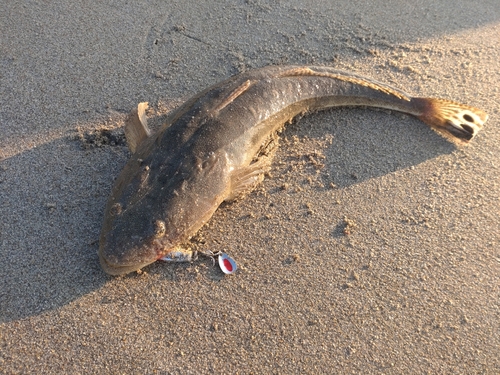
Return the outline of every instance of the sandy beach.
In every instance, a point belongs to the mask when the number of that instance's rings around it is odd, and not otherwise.
[[[118,1],[95,2],[3,1],[0,13],[0,374],[500,374],[500,129],[500,8],[496,0],[465,1],[423,0],[407,2],[375,0],[366,4],[349,1]],[[281,145],[266,181],[242,201],[222,205],[194,241],[201,250],[226,251],[239,263],[237,274],[226,276],[207,258],[184,264],[153,263],[140,272],[120,277],[107,276],[100,267],[97,251],[105,205],[113,182],[130,155],[122,132],[125,117],[138,102],[148,101],[150,124],[158,126],[168,112],[199,91],[236,73],[273,64],[327,65],[377,79],[414,95],[446,98],[478,107],[490,114],[484,130],[466,147],[457,148],[414,118],[396,112],[348,107],[311,114],[290,124],[281,135]]]

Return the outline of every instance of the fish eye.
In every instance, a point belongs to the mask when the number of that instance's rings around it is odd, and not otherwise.
[[[119,216],[123,211],[123,207],[120,203],[116,203],[114,204],[113,204],[110,210],[110,214],[113,216]]]
[[[156,220],[153,224],[154,228],[154,233],[155,237],[163,237],[166,232],[166,225],[164,221],[160,220]]]

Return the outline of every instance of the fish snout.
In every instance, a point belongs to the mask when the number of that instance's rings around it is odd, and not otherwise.
[[[132,231],[125,229],[120,230],[116,229],[101,233],[99,252],[100,263],[105,272],[112,275],[120,275],[136,271],[147,265],[156,261],[162,254],[162,249],[157,240],[166,233],[165,223],[159,220],[153,222],[144,235],[134,234]]]

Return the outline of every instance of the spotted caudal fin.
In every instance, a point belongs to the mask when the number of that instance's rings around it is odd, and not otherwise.
[[[486,113],[479,109],[466,105],[443,99],[427,98],[413,98],[412,101],[421,110],[417,117],[428,125],[434,130],[452,142],[459,145],[467,144],[482,128],[488,117]]]
[[[148,102],[142,102],[138,104],[137,108],[132,110],[127,118],[125,122],[125,134],[127,141],[128,146],[131,152],[134,153],[140,143],[150,136],[150,132],[147,125],[147,120],[145,112],[148,107]]]

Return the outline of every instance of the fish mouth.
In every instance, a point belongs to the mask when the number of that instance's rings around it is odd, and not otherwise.
[[[141,245],[131,246],[127,246],[126,244],[114,245],[107,243],[105,237],[101,239],[100,247],[98,252],[101,266],[104,271],[108,274],[114,276],[124,275],[130,273],[138,271],[144,267],[149,265],[155,262],[169,252],[172,248],[171,243],[158,238],[141,241]],[[125,251],[117,251],[117,249],[128,249]]]
[[[98,251],[101,267],[107,274],[115,276],[122,275],[137,271],[150,264],[155,262],[159,258],[160,249],[150,243],[134,244],[111,241],[103,235],[100,242],[99,253]]]
[[[130,273],[138,271],[144,267],[155,262],[157,258],[139,263],[123,264],[114,264],[110,262],[103,256],[101,252],[99,254],[100,263],[103,270],[108,274],[114,276],[124,275]]]

